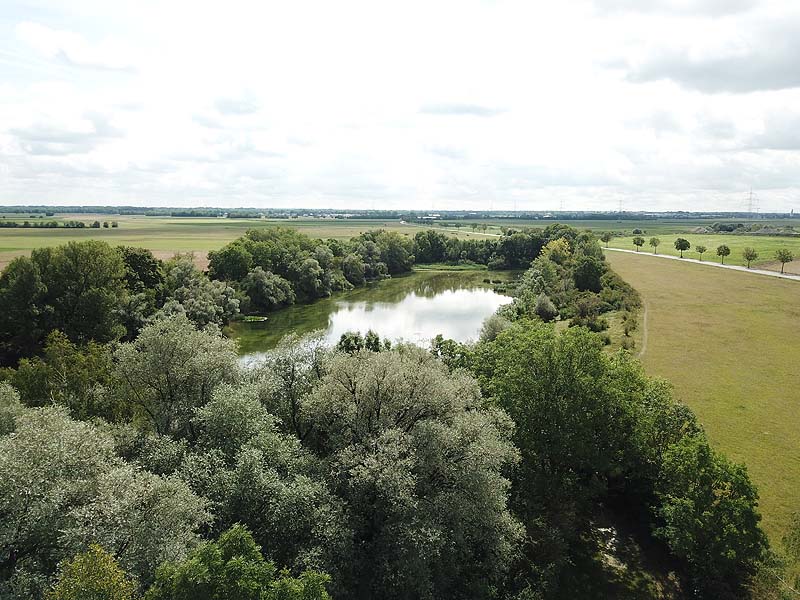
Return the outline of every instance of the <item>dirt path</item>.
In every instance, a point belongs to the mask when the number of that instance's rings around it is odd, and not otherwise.
[[[675,260],[702,265],[705,266],[735,270],[743,272],[774,277],[791,280],[800,281],[800,275],[796,275],[788,273],[781,274],[779,272],[753,268],[749,269],[743,266],[733,265],[723,265],[718,263],[688,258],[684,258],[668,255],[648,253],[616,248],[604,248],[604,250],[619,252],[664,259]]]
[[[642,303],[643,305],[642,328],[642,341],[640,350],[637,354],[637,358],[641,359],[644,355],[646,351],[647,347],[648,339],[648,308],[647,304],[643,299]]]

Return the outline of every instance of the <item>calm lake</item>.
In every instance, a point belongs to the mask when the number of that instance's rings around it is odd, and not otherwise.
[[[227,333],[237,339],[244,361],[256,360],[263,353],[275,347],[282,337],[293,332],[301,335],[316,330],[323,330],[328,341],[334,344],[346,331],[359,331],[365,334],[370,328],[384,338],[426,344],[438,334],[460,341],[477,338],[482,322],[500,306],[511,301],[511,297],[495,292],[483,279],[508,281],[514,276],[507,272],[474,271],[470,272],[420,272],[379,282],[306,305],[293,306],[270,314],[266,321],[233,323]]]

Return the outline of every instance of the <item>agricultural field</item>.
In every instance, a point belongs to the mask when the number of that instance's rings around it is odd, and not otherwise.
[[[381,220],[287,219],[243,219],[131,216],[79,214],[61,214],[43,221],[82,221],[88,224],[94,221],[118,221],[119,228],[54,228],[0,228],[0,269],[16,256],[26,255],[35,248],[91,239],[100,239],[114,245],[128,245],[149,248],[160,258],[169,258],[175,253],[195,252],[201,266],[208,251],[218,249],[227,243],[244,234],[247,229],[266,227],[291,227],[313,237],[327,239],[348,239],[370,229],[385,229],[413,235],[425,226]],[[456,235],[462,238],[473,237],[491,237],[464,227],[461,231],[448,231],[448,235]],[[7,215],[5,220],[23,221],[31,219]]]
[[[775,250],[786,248],[792,251],[797,260],[785,265],[785,272],[789,273],[800,274],[800,237],[785,237],[758,235],[720,234],[697,234],[683,233],[667,235],[644,230],[642,236],[645,240],[645,245],[638,250],[642,253],[652,253],[653,249],[648,243],[651,237],[659,237],[660,243],[656,253],[679,256],[679,251],[674,248],[674,240],[679,236],[690,242],[692,248],[683,252],[686,258],[700,259],[700,255],[695,250],[697,245],[705,246],[707,250],[702,257],[703,261],[720,262],[720,258],[716,253],[716,248],[724,244],[730,248],[731,254],[725,258],[725,264],[738,265],[747,265],[741,254],[745,247],[755,248],[759,257],[750,265],[763,269],[780,271],[780,263],[775,260]],[[624,237],[614,237],[608,247],[635,250],[633,243],[633,235]]]
[[[775,544],[785,532],[791,513],[800,510],[800,415],[797,392],[800,387],[800,303],[800,282],[722,269],[708,269],[695,264],[656,260],[648,256],[608,252],[607,258],[618,273],[639,291],[645,301],[647,313],[647,346],[640,358],[649,374],[666,378],[675,386],[676,396],[695,411],[714,444],[732,458],[745,464],[759,489],[765,529]]]

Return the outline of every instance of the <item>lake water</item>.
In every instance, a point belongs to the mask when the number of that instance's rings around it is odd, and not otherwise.
[[[438,334],[460,341],[476,339],[483,321],[502,305],[511,301],[509,296],[495,292],[483,279],[509,281],[510,273],[481,272],[420,272],[379,282],[306,305],[293,306],[270,314],[266,321],[234,323],[227,333],[238,340],[243,359],[248,362],[274,347],[288,333],[304,334],[316,330],[322,330],[328,342],[336,343],[342,334],[349,331],[359,331],[364,335],[370,328],[382,337],[395,341],[402,340],[426,345]]]

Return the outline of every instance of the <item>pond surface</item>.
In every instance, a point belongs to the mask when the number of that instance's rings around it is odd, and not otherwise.
[[[239,342],[244,361],[256,360],[263,353],[275,347],[283,336],[293,332],[300,335],[316,330],[323,330],[327,341],[333,344],[337,342],[342,334],[349,331],[359,331],[364,335],[370,328],[382,337],[395,341],[402,340],[425,345],[438,334],[460,341],[476,339],[484,319],[492,314],[502,305],[511,301],[509,296],[495,292],[483,279],[508,281],[513,276],[507,272],[472,271],[468,272],[420,272],[379,282],[306,305],[293,306],[270,314],[265,322],[235,322],[227,332]]]

